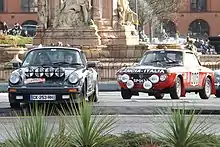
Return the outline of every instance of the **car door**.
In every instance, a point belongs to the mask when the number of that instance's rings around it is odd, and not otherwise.
[[[195,55],[191,52],[186,52],[185,55],[184,61],[184,65],[186,69],[186,73],[184,74],[186,74],[185,81],[187,88],[188,90],[188,88],[194,90],[194,89],[198,89],[200,85],[200,80],[201,76],[200,72],[201,70],[200,65]]]

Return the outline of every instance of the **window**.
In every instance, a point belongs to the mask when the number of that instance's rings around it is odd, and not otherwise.
[[[184,59],[185,61],[185,65],[189,67],[189,66],[192,67],[200,66],[200,65],[197,58],[196,57],[193,53],[186,53],[185,55],[185,59]]]
[[[21,11],[24,12],[37,12],[38,11],[37,8],[37,0],[21,0]]]
[[[0,12],[4,12],[4,0],[0,0]]]
[[[201,38],[205,38],[209,36],[210,27],[208,23],[209,22],[204,21],[206,20],[196,19],[198,20],[195,20],[189,25],[188,34],[190,37]]]
[[[196,12],[203,12],[207,11],[207,1],[205,0],[191,0],[191,4],[190,2],[191,7],[191,11]]]
[[[149,65],[158,63],[161,64],[180,64],[184,63],[182,61],[183,56],[182,58],[182,52],[180,51],[166,51],[162,50],[160,51],[149,51],[146,53],[145,54],[140,62],[140,65],[146,65],[150,64]]]

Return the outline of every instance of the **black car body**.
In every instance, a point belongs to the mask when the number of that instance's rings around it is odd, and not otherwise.
[[[98,75],[94,68],[97,64],[94,62],[87,62],[86,56],[80,49],[68,47],[43,47],[31,49],[27,52],[22,63],[12,72],[9,78],[9,84],[8,89],[10,106],[14,108],[16,107],[20,107],[20,103],[33,103],[35,100],[39,103],[59,103],[74,102],[80,102],[82,99],[87,98],[91,101],[91,100],[96,101],[98,100]]]

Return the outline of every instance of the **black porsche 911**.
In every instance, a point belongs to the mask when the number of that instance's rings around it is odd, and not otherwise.
[[[84,53],[82,50],[76,48],[66,47],[56,47],[41,47],[32,49],[27,52],[22,63],[17,64],[17,66],[14,65],[15,70],[10,74],[9,79],[8,94],[9,92],[9,100],[11,108],[19,108],[21,103],[25,103],[27,104],[32,103],[36,101],[39,103],[60,103],[73,102],[77,103],[82,101],[84,99],[95,102],[98,101],[98,75],[94,68],[95,68],[96,64],[95,62],[88,62]]]

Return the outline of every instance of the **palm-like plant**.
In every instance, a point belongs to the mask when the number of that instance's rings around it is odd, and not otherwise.
[[[77,110],[75,106],[76,105],[71,104],[68,106],[68,113],[67,111],[63,109],[62,115],[67,116],[68,114],[76,116],[72,116],[65,119],[65,122],[67,126],[67,130],[69,131],[69,141],[72,146],[79,147],[97,147],[106,142],[109,141],[106,136],[107,135],[109,134],[114,130],[116,121],[116,117],[112,116],[105,115],[105,116],[96,115],[92,115],[92,105],[84,101],[82,104],[79,104]]]
[[[195,110],[191,111],[187,116],[185,109],[185,108],[182,109],[178,108],[172,112],[170,116],[165,116],[167,115],[163,114],[162,113],[165,123],[169,125],[163,126],[161,127],[162,131],[156,134],[167,147],[211,147],[215,145],[213,144],[208,141],[209,139],[208,137],[204,138],[205,137],[201,134],[206,134],[212,125],[213,124],[207,123],[206,124],[206,119],[199,121],[199,117],[195,118]],[[208,134],[211,136],[214,134]]]
[[[17,115],[17,121],[14,125],[15,131],[15,133],[11,133],[6,129],[8,136],[6,141],[4,142],[3,147],[32,147],[30,146],[37,147],[63,147],[67,146],[68,142],[68,141],[65,136],[60,133],[58,130],[58,134],[55,134],[54,129],[54,124],[52,124],[52,125],[48,123],[45,116],[47,111],[46,112],[45,106],[43,109],[39,109],[37,105],[36,105],[34,109],[30,111],[30,116],[27,116],[27,113],[25,113],[26,119],[19,118],[21,117]],[[62,121],[61,121],[59,126],[63,126]]]

